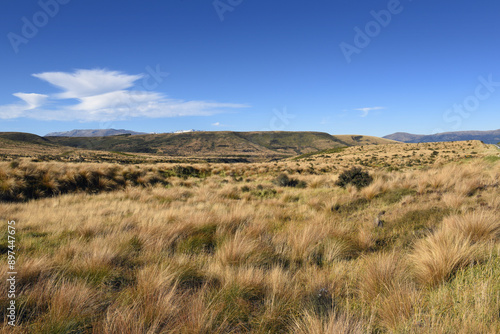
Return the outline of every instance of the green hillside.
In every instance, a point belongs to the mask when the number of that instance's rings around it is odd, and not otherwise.
[[[320,132],[237,132],[235,134],[251,142],[259,145],[271,150],[285,154],[301,154],[313,152],[321,150],[343,146],[349,146],[348,144],[334,136]]]
[[[0,141],[5,143],[10,142],[10,143],[15,142],[20,142],[30,144],[35,144],[49,146],[55,145],[49,140],[43,137],[33,134],[29,133],[15,132],[0,132]]]
[[[128,154],[141,155],[141,160],[146,157],[164,159],[170,157],[175,157],[209,161],[245,162],[250,161],[262,161],[285,158],[344,147],[350,146],[393,143],[393,141],[369,136],[333,136],[329,134],[320,132],[288,132],[284,131],[266,132],[239,132],[223,131],[221,132],[196,132],[138,135],[120,135],[100,137],[42,137],[27,133],[0,133],[1,153],[19,156],[34,154],[40,155],[49,154],[61,156],[72,152],[76,159],[80,156],[94,156],[96,151],[101,151],[105,154]]]
[[[173,134],[156,134],[129,136],[125,135],[102,137],[47,137],[51,142],[61,145],[86,149],[112,151],[144,153],[178,156],[189,156],[208,157],[217,156],[240,157],[266,157],[270,158],[287,157],[329,149],[340,147],[351,146],[356,143],[347,142],[329,134],[318,132],[234,132],[224,131],[222,132],[196,132]],[[377,137],[377,140],[367,139],[360,142],[360,144],[379,144],[381,139]],[[357,136],[364,139],[364,136]]]

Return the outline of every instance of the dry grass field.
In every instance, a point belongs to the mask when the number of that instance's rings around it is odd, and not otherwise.
[[[201,163],[197,164],[153,163],[130,164],[53,161],[34,161],[25,157],[0,163],[0,249],[7,259],[7,221],[16,220],[17,327],[7,326],[8,295],[0,293],[1,333],[343,333],[500,333],[500,150],[473,140],[469,142],[378,145],[336,149],[275,162],[240,164]],[[367,187],[337,186],[340,173],[356,165],[371,175],[372,182]],[[7,264],[0,266],[1,277],[7,277]],[[2,279],[2,291],[8,291],[8,283]]]

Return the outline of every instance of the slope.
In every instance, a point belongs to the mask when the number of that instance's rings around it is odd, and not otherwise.
[[[355,145],[362,145],[382,143],[389,143],[390,141],[374,137],[356,136],[356,140],[346,137],[344,141],[339,137],[320,132],[237,132],[224,131],[220,132],[202,132],[155,134],[130,136],[124,135],[105,137],[47,137],[51,142],[61,145],[87,149],[98,150],[143,153],[190,157],[214,157],[271,158],[288,157],[322,150]]]

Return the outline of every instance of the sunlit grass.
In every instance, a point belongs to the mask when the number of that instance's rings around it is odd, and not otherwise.
[[[0,202],[1,220],[16,220],[18,228],[18,326],[13,329],[7,325],[4,311],[2,332],[30,333],[421,333],[500,332],[500,286],[500,230],[499,163],[478,158],[410,167],[395,163],[396,171],[383,166],[361,166],[374,177],[374,183],[364,188],[335,186],[343,167],[338,160],[372,156],[375,150],[387,150],[386,155],[407,153],[413,160],[413,146],[379,147],[363,151],[353,148],[331,153],[331,158],[308,156],[312,161],[286,161],[256,164],[199,164],[190,169],[176,169],[174,164],[128,166],[101,164],[32,163],[0,164],[0,189],[7,198]],[[31,174],[44,192],[32,199],[19,189],[36,189],[25,185]],[[281,186],[275,181],[282,172],[292,179],[304,181],[305,188]],[[452,150],[456,146],[421,145],[419,151]],[[2,294],[0,306],[5,311],[9,299]],[[3,232],[0,248],[5,254],[7,240]],[[8,268],[0,266],[0,272],[4,278]],[[375,217],[380,217],[382,224],[374,224]]]

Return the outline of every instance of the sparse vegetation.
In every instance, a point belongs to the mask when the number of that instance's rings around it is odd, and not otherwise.
[[[132,167],[121,167],[110,165],[105,166],[101,165],[65,165],[61,166],[53,163],[45,163],[39,164],[28,162],[21,164],[17,161],[13,161],[8,165],[0,163],[0,201],[23,201],[77,192],[96,193],[124,189],[128,186],[152,186],[156,184],[168,185],[167,179],[157,170],[152,168],[146,169],[140,169]]]
[[[0,220],[16,220],[18,311],[17,327],[11,329],[6,322],[7,295],[0,295],[3,333],[419,333],[500,333],[500,284],[500,243],[499,196],[500,160],[484,157],[495,156],[497,149],[474,143],[404,144],[347,148],[337,153],[312,155],[304,159],[245,164],[159,162],[123,164],[54,161],[34,163],[31,159],[7,155],[0,165]],[[5,254],[8,247],[5,229],[0,232],[0,253]],[[353,162],[358,158],[365,162],[362,169]],[[474,157],[465,159],[466,153],[477,152]],[[0,270],[4,278],[8,270],[4,265]],[[384,223],[373,225],[376,216]],[[344,189],[335,185],[342,179]],[[5,280],[1,284],[4,291],[8,288]]]

